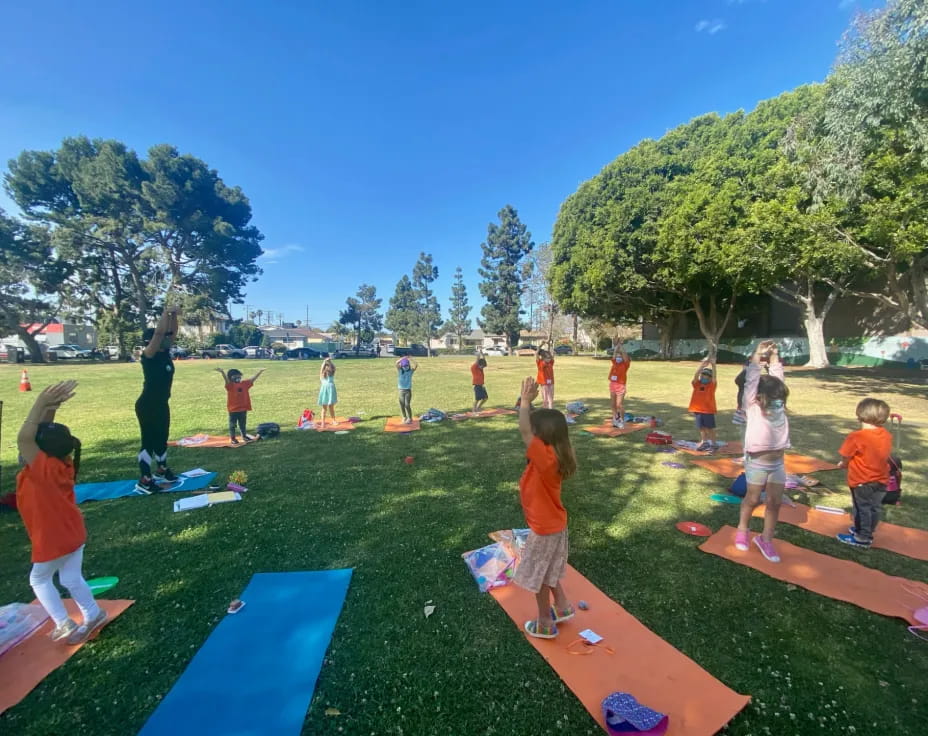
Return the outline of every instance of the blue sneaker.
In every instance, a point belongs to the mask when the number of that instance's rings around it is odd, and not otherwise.
[[[871,542],[862,542],[856,539],[856,537],[852,534],[839,534],[835,537],[841,542],[857,548],[868,549],[871,547]]]

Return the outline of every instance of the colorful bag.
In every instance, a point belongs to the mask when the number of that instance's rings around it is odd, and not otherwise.
[[[647,434],[646,439],[647,443],[655,445],[671,445],[673,441],[672,439],[672,435],[668,433],[659,431],[652,431]]]

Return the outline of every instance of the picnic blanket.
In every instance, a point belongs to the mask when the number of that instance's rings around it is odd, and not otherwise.
[[[884,522],[878,525],[872,546],[916,559],[928,561],[928,530],[907,527]],[[779,521],[790,524],[821,535],[833,537],[840,533],[846,533],[854,521],[850,514],[838,514],[820,511],[803,504],[797,504],[791,508],[785,506],[780,508]],[[758,506],[754,512],[754,517],[764,517],[764,506]]]
[[[813,457],[790,453],[786,453],[785,458],[785,468],[787,473],[799,475],[820,471],[835,470],[840,467],[835,464],[829,463]],[[692,463],[727,478],[737,478],[743,471],[743,465],[736,463],[732,458],[696,458]]]
[[[136,480],[113,481],[76,484],[75,493],[77,503],[93,500],[105,500],[129,496],[138,496],[145,495],[136,490]],[[183,492],[201,490],[208,487],[216,477],[215,471],[206,474],[191,478],[181,474],[176,482],[164,482],[159,484],[162,492]]]
[[[18,703],[30,693],[46,676],[66,662],[83,645],[69,646],[53,641],[48,636],[54,626],[53,620],[49,619],[39,630],[0,657],[0,714]],[[98,600],[97,602],[109,615],[109,620],[105,623],[103,629],[107,626],[133,604],[134,600]],[[80,622],[80,614],[74,601],[66,598],[64,604],[72,618]]]
[[[668,736],[710,736],[720,730],[750,701],[749,697],[734,692],[649,629],[569,565],[563,583],[573,600],[585,599],[590,609],[584,611],[578,610],[574,619],[559,625],[560,634],[556,639],[548,640],[526,637],[528,641],[542,656],[577,697],[599,725],[605,729],[601,705],[604,698],[617,690],[630,693],[645,705],[670,716]],[[517,586],[510,585],[494,589],[490,592],[521,631],[525,622],[538,615],[534,596]],[[591,648],[591,656],[573,656],[566,646],[576,640],[580,631],[588,628],[604,638],[603,643]]]
[[[228,436],[212,435],[203,433],[167,443],[172,446],[206,448],[239,448],[257,441],[261,438],[259,437],[249,442],[241,438],[237,444],[233,444]]]
[[[773,578],[805,588],[820,595],[849,603],[886,616],[901,618],[913,625],[917,623],[913,613],[925,604],[910,590],[928,587],[921,583],[900,577],[895,577],[852,561],[835,558],[777,539],[775,545],[782,562],[774,563],[767,561],[753,544],[748,552],[739,551],[734,545],[736,528],[725,526],[700,545],[700,550],[752,568]]]
[[[384,427],[384,432],[397,433],[405,433],[419,430],[421,427],[420,421],[414,418],[411,424],[405,424],[402,417],[389,417]]]
[[[343,605],[352,573],[351,569],[255,574],[239,598],[247,604],[238,614],[224,616],[140,731],[140,736],[178,736],[182,734],[274,734],[278,736],[300,734],[329,642]]]
[[[639,431],[648,427],[648,424],[626,424],[624,428],[614,428],[610,419],[599,426],[584,427],[583,431],[596,435],[614,437],[628,434]]]
[[[317,417],[313,421],[314,429],[318,431],[332,432],[341,431],[355,430],[356,424],[345,417],[336,417],[334,419],[328,419],[324,427],[321,426],[321,419]]]

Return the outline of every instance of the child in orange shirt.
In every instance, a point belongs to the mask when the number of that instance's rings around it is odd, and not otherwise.
[[[107,621],[107,613],[98,606],[82,574],[82,563],[86,534],[83,517],[77,506],[74,485],[80,462],[81,443],[65,426],[54,422],[55,413],[61,404],[73,397],[77,381],[66,381],[46,388],[37,398],[18,435],[17,444],[24,466],[18,475],[16,493],[17,505],[32,545],[30,584],[38,601],[53,620],[55,627],[50,636],[53,641],[63,640],[70,645],[81,644]],[[79,627],[69,616],[52,578],[57,571],[60,582],[70,593],[82,615],[82,623]]]
[[[550,343],[542,342],[536,352],[536,365],[537,369],[536,382],[541,387],[542,403],[544,408],[549,409],[554,409],[554,373],[553,369],[554,361],[554,356],[550,349]],[[548,350],[542,347],[547,344]]]
[[[856,415],[862,427],[847,436],[839,451],[842,458],[839,466],[847,468],[848,484],[851,490],[854,508],[854,526],[845,534],[838,534],[837,539],[845,544],[866,549],[870,548],[880,517],[882,504],[889,478],[889,462],[892,446],[892,436],[884,426],[890,415],[890,407],[882,400],[867,398],[857,404]]]
[[[715,416],[717,412],[715,391],[717,386],[714,363],[707,359],[703,361],[697,370],[691,383],[693,388],[688,411],[694,415],[697,430],[700,432],[700,444],[695,448],[699,451],[712,451],[719,446],[716,440],[716,425]]]
[[[613,356],[610,362],[609,379],[609,387],[612,409],[612,425],[616,428],[624,428],[624,399],[627,389],[627,373],[630,366],[630,359],[620,339],[615,344]]]
[[[530,532],[513,581],[535,594],[538,611],[538,618],[526,622],[524,628],[528,635],[539,638],[554,638],[558,635],[557,624],[571,619],[575,612],[560,581],[565,575],[568,551],[567,514],[561,500],[561,482],[576,471],[576,459],[569,440],[567,423],[563,414],[553,409],[530,410],[531,402],[538,396],[538,388],[532,377],[523,380],[519,416],[519,429],[526,447],[527,464],[520,480],[520,499]]]
[[[247,442],[256,439],[246,433],[247,412],[252,410],[249,391],[265,369],[261,369],[251,378],[247,380],[242,380],[243,373],[236,369],[230,369],[227,375],[221,367],[214,369],[222,375],[227,393],[227,410],[229,414],[229,432],[231,444],[239,444],[236,435],[236,424],[240,429],[243,439]]]
[[[479,353],[477,359],[471,366],[472,381],[474,393],[474,397],[473,414],[478,413],[489,397],[485,388],[485,379],[484,370],[487,365],[486,360],[482,353]]]

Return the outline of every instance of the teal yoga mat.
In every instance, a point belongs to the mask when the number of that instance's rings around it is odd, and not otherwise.
[[[75,485],[75,492],[77,503],[93,500],[106,500],[129,496],[145,495],[135,490],[136,480],[123,480],[117,481],[90,483],[83,483]],[[205,475],[193,478],[179,477],[178,481],[166,488],[161,492],[183,492],[201,490],[208,487],[216,477],[216,473],[208,473]]]
[[[141,730],[139,736],[207,736],[218,735],[251,736],[300,734],[321,666],[345,598],[352,573],[351,568],[326,571],[255,574],[240,597],[247,605],[237,614],[227,614],[208,638]]]

